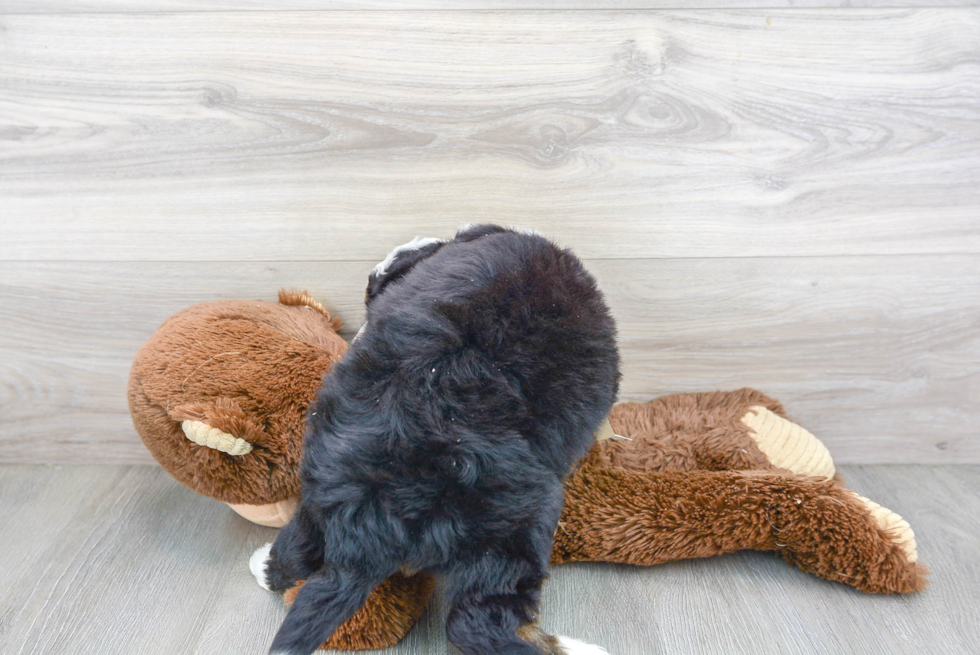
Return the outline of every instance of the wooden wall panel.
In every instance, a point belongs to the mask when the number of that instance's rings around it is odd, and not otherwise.
[[[980,462],[977,414],[980,403],[980,199],[975,172],[980,161],[980,11],[976,8],[422,12],[227,12],[268,6],[247,0],[208,4],[209,11],[185,11],[181,1],[140,4],[140,13],[97,13],[128,8],[127,0],[94,0],[69,7],[50,0],[27,5],[0,0],[0,462],[148,462],[126,413],[124,390],[131,355],[166,316],[191,303],[224,297],[273,297],[278,286],[308,287],[356,326],[366,271],[394,245],[415,235],[449,235],[460,223],[485,220],[536,227],[587,256],[619,318],[624,358],[623,398],[642,399],[676,391],[755,386],[784,400],[793,416],[819,434],[843,462]],[[506,0],[487,0],[496,9],[519,6]]]
[[[446,235],[463,222],[489,220],[540,228],[595,258],[772,256],[980,252],[980,203],[975,176],[980,139],[979,9],[915,9],[520,12],[323,12],[29,15],[0,16],[0,194],[0,260],[308,261],[380,259],[389,246],[417,233]]]
[[[977,0],[413,0],[207,0],[81,0],[0,0],[0,14],[91,13],[221,12],[234,11],[267,11],[300,10],[306,11],[361,10],[417,11],[422,10],[572,10],[736,8],[770,8],[803,7],[826,8],[863,7],[956,7],[977,6]]]
[[[589,262],[618,319],[624,364],[623,399],[641,400],[673,392],[754,386],[783,400],[792,416],[823,438],[840,462],[980,462],[980,444],[976,432],[980,408],[980,256],[937,256],[679,260],[606,260]],[[150,462],[128,420],[124,388],[132,355],[168,315],[194,302],[233,297],[273,299],[279,286],[307,287],[348,323],[344,333],[349,337],[360,323],[363,284],[372,262],[306,263],[0,263],[0,443],[0,462]]]

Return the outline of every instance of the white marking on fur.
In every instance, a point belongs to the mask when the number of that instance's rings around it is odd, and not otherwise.
[[[265,589],[271,591],[267,581],[266,572],[266,567],[271,551],[272,543],[270,542],[256,550],[251,556],[249,562],[249,568],[251,572],[260,586]]]
[[[359,329],[358,331],[351,341],[352,344],[357,341],[357,339],[361,337],[367,326],[367,325],[366,321]]]
[[[396,247],[387,256],[387,257],[375,266],[372,273],[380,276],[385,274],[388,268],[400,253],[411,250],[417,250],[435,243],[444,243],[443,239],[431,237],[424,238],[416,236],[411,241]]]
[[[598,646],[594,646],[570,637],[564,637],[558,636],[558,642],[568,655],[609,655],[609,651]]]
[[[589,644],[564,636],[558,636],[557,639],[567,655],[609,655],[605,649],[594,645]]]

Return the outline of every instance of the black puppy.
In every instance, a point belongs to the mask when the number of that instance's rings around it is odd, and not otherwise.
[[[262,585],[279,593],[306,579],[272,645],[272,653],[309,654],[364,603],[371,589],[398,570],[430,570],[445,577],[451,604],[447,622],[448,638],[466,654],[604,654],[603,649],[541,633],[536,624],[541,585],[547,574],[553,536],[562,507],[564,478],[593,443],[593,435],[616,400],[619,376],[614,322],[594,281],[575,256],[537,235],[487,225],[464,227],[453,240],[419,239],[396,249],[371,273],[367,290],[367,321],[345,356],[329,373],[310,410],[302,464],[302,500],[297,513],[272,544],[256,552],[250,565]]]

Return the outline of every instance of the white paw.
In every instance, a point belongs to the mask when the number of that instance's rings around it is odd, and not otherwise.
[[[249,562],[249,568],[259,585],[266,590],[271,590],[268,584],[266,574],[266,564],[269,559],[272,543],[269,543],[257,549],[251,556]]]
[[[557,638],[560,644],[568,655],[609,655],[607,651],[601,647],[589,644],[564,636],[558,636]]]

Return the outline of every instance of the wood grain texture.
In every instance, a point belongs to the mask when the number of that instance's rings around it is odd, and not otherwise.
[[[249,524],[222,505],[183,488],[156,466],[49,467],[0,465],[0,536],[6,548],[0,562],[0,652],[23,654],[140,653],[144,655],[264,653],[285,613],[279,597],[259,589],[246,568],[250,551],[272,538],[276,531]],[[590,564],[557,566],[544,589],[542,623],[547,630],[601,644],[615,655],[699,654],[860,653],[867,655],[934,652],[938,643],[945,653],[973,653],[980,637],[977,609],[980,580],[980,523],[965,518],[980,515],[980,466],[877,466],[843,468],[849,486],[907,517],[916,532],[920,556],[932,570],[932,584],[926,591],[906,597],[873,596],[793,570],[771,554],[751,552],[644,568]],[[440,585],[429,609],[403,643],[385,651],[368,651],[366,655],[452,655],[444,633],[445,591]]]
[[[206,3],[199,0],[0,0],[0,14],[93,13],[122,12],[129,13],[303,10],[308,11],[366,10],[410,11],[429,10],[575,10],[735,8],[773,8],[802,7],[825,8],[858,7],[946,7],[977,6],[977,0],[415,0],[411,2],[404,0],[210,0]]]
[[[670,393],[754,386],[784,401],[792,417],[822,438],[838,461],[857,463],[980,463],[980,272],[980,256],[926,256],[676,260],[602,260],[586,262],[606,295],[618,322],[623,363],[622,400],[644,400]],[[132,356],[167,316],[193,303],[225,298],[274,299],[278,287],[306,287],[346,323],[344,334],[350,338],[362,319],[363,286],[373,262],[275,263],[6,263],[0,263],[0,462],[148,463],[151,458],[134,432],[128,416],[125,387]]]
[[[980,202],[975,173],[980,162],[980,10],[972,8],[888,9],[518,12],[273,12],[141,14],[15,15],[0,16],[0,139],[1,260],[379,260],[390,245],[418,234],[447,234],[463,222],[489,220],[540,228],[594,258],[759,256],[980,252]]]
[[[251,546],[262,545],[275,531],[254,526],[230,514],[228,508],[183,489],[157,467],[25,467],[0,469],[2,529],[7,547],[2,570],[0,613],[4,618],[0,647],[4,653],[187,653],[200,641],[213,604],[222,593],[225,580],[248,572],[245,563]]]

